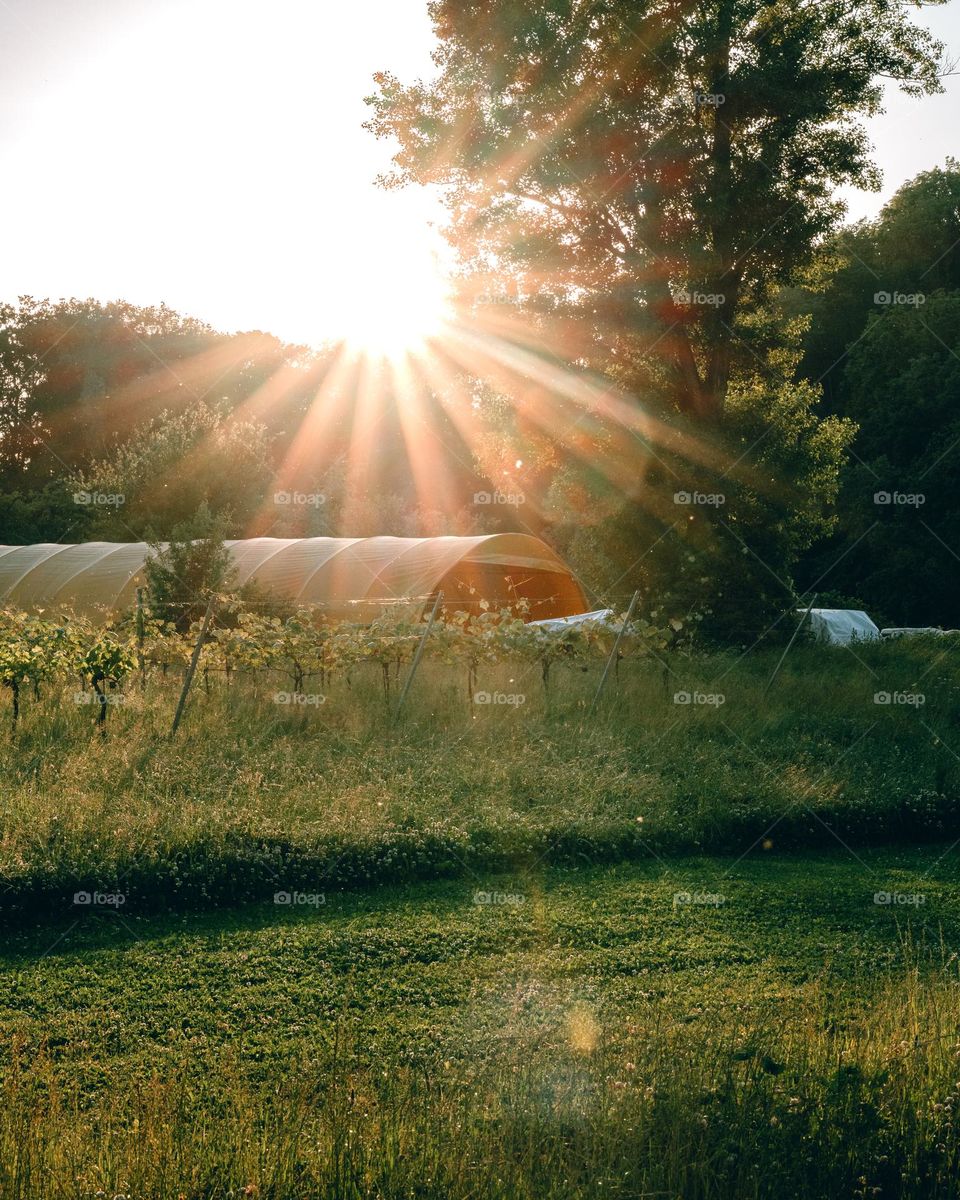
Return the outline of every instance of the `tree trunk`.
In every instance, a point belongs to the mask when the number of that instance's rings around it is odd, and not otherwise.
[[[100,729],[101,733],[105,733],[105,724],[107,712],[107,697],[100,681],[95,676],[92,681],[94,689],[97,695],[99,708],[96,724]]]

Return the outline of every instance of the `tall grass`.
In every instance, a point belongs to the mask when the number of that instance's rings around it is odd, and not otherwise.
[[[303,707],[275,702],[283,682],[263,676],[199,683],[176,742],[167,736],[180,678],[155,676],[142,695],[135,685],[109,712],[107,737],[95,734],[91,708],[74,702],[73,691],[27,704],[19,729],[0,740],[0,907],[9,916],[38,915],[70,904],[76,891],[124,889],[132,911],[253,899],[280,876],[294,886],[353,885],[450,875],[479,867],[496,870],[529,861],[580,862],[694,849],[741,853],[769,835],[778,847],[936,838],[958,826],[957,669],[951,649],[919,644],[857,648],[856,652],[798,648],[768,693],[773,656],[678,657],[624,662],[607,696],[590,712],[600,667],[556,666],[545,690],[537,668],[491,667],[476,687],[514,702],[478,704],[454,669],[431,663],[417,678],[401,718],[383,694],[379,668],[326,681],[323,702]],[[923,704],[877,704],[877,692],[923,694]],[[679,704],[679,693],[714,700]]]

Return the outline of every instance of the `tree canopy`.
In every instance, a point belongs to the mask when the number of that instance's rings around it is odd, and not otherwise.
[[[602,369],[617,368],[634,393],[667,389],[678,408],[705,417],[717,417],[725,404],[734,356],[750,357],[737,322],[741,311],[766,301],[772,288],[789,283],[842,213],[837,185],[875,186],[878,178],[861,120],[881,107],[881,77],[895,78],[910,94],[938,91],[943,47],[911,19],[908,0],[639,0],[478,0],[467,4],[436,0],[429,7],[439,41],[436,80],[405,84],[386,72],[378,76],[370,128],[399,142],[393,183],[441,184],[451,212],[451,236],[462,257],[475,295],[501,289],[504,272],[532,305],[576,318],[553,327],[574,351]]]

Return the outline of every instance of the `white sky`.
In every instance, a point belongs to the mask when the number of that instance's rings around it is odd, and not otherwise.
[[[0,200],[4,246],[0,296],[87,296],[166,304],[225,328],[263,328],[287,338],[315,341],[340,333],[345,312],[356,314],[386,271],[392,281],[424,274],[437,243],[427,223],[441,214],[419,192],[384,193],[372,186],[375,175],[388,165],[389,148],[361,129],[374,70],[387,68],[404,78],[430,73],[430,29],[424,0],[369,0],[344,4],[322,0],[0,0],[0,153],[5,184]],[[886,116],[872,123],[871,133],[885,176],[884,194],[848,196],[852,217],[872,214],[901,181],[957,152],[958,79],[951,79],[947,96],[912,102],[892,92]],[[960,57],[960,17],[957,3],[922,14]]]

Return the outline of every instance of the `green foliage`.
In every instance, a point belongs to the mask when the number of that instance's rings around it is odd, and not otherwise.
[[[872,318],[898,315],[894,305],[878,306],[874,298],[878,293],[910,295],[960,290],[960,167],[955,159],[948,159],[945,167],[922,172],[899,189],[874,221],[864,221],[841,230],[821,247],[817,287],[796,298],[797,307],[812,315],[801,372],[807,378],[823,381],[828,410],[847,414],[849,392],[857,384],[848,367],[847,351],[873,338],[865,332]],[[882,419],[886,403],[876,406]],[[864,427],[865,436],[869,436],[869,420]],[[884,399],[894,398],[884,389]],[[892,449],[891,441],[883,449]]]
[[[131,690],[109,715],[113,736],[90,747],[90,708],[77,708],[74,673],[98,637],[116,645],[125,674],[135,645],[127,630],[75,629],[72,655],[23,710],[16,742],[0,738],[0,811],[7,814],[0,854],[0,910],[16,919],[67,903],[79,881],[122,877],[138,908],[236,903],[281,875],[306,891],[320,879],[344,887],[474,872],[537,860],[571,864],[706,849],[740,855],[775,824],[778,849],[844,843],[851,846],[949,836],[957,821],[960,774],[948,746],[957,716],[957,666],[950,645],[939,640],[858,646],[854,653],[795,645],[771,691],[766,687],[780,652],[700,656],[669,646],[674,631],[638,623],[621,645],[622,656],[596,709],[591,708],[614,634],[565,630],[555,639],[511,619],[447,623],[432,635],[398,727],[382,693],[382,670],[399,662],[403,681],[421,625],[385,627],[365,639],[355,626],[307,627],[301,619],[283,626],[251,615],[207,644],[173,759],[163,751],[196,629],[182,636],[147,622],[147,690]],[[923,708],[874,704],[875,691],[915,691],[922,678]],[[294,660],[303,673],[292,688]]]
[[[204,613],[211,596],[229,588],[232,578],[231,557],[224,543],[225,518],[214,516],[204,503],[192,518],[174,527],[169,542],[161,543],[155,538],[149,539],[152,552],[144,566],[151,610],[159,620],[172,623],[179,632],[184,632]]]
[[[126,441],[137,427],[167,411],[174,413],[201,401],[233,411],[281,369],[289,370],[305,352],[262,333],[227,335],[165,307],[140,307],[124,302],[105,304],[92,300],[39,301],[24,296],[17,304],[0,305],[0,427],[3,431],[0,476],[8,486],[42,486],[47,479],[86,468],[89,462],[109,454],[118,441]],[[296,372],[291,372],[291,393],[299,387]]]
[[[105,724],[109,699],[116,696],[120,687],[136,665],[136,659],[129,639],[120,632],[107,628],[98,631],[95,635],[84,640],[77,668],[81,676],[92,685],[98,701],[97,723],[101,726]]]
[[[387,73],[379,75],[370,127],[399,144],[394,181],[444,185],[451,215],[450,236],[464,263],[462,304],[466,315],[504,349],[497,385],[508,403],[478,401],[498,434],[477,453],[491,479],[496,461],[522,461],[531,492],[549,474],[545,508],[557,540],[603,602],[640,588],[650,609],[677,604],[718,638],[753,641],[791,601],[796,557],[830,529],[840,470],[853,430],[849,421],[821,421],[816,386],[794,381],[800,329],[776,303],[781,289],[797,282],[843,213],[832,188],[877,182],[861,120],[877,111],[880,76],[894,76],[911,95],[937,91],[942,46],[913,22],[905,0],[834,0],[799,7],[790,0],[716,0],[695,6],[590,3],[574,6],[543,0],[528,5],[497,3],[465,13],[455,4],[436,3],[431,10],[439,42],[436,78],[407,86]],[[675,492],[722,494],[722,505],[679,513],[671,501]]]
[[[74,646],[70,636],[72,631],[64,624],[46,622],[41,616],[15,612],[0,611],[0,685],[10,690],[12,702],[12,720],[15,728],[18,720],[21,689],[29,685],[38,697],[41,682],[51,678],[70,665]]]
[[[445,185],[455,242],[470,272],[465,300],[510,291],[531,325],[550,331],[566,355],[603,370],[618,369],[626,388],[638,396],[667,393],[683,411],[714,418],[723,409],[732,365],[750,362],[737,338],[738,319],[809,261],[816,241],[834,227],[843,209],[831,192],[836,184],[876,185],[862,118],[875,114],[882,99],[878,76],[895,77],[912,96],[937,91],[944,47],[912,20],[908,0],[830,0],[799,6],[789,0],[713,0],[693,6],[593,0],[579,5],[540,0],[520,5],[507,0],[470,8],[440,0],[430,10],[438,40],[436,77],[406,86],[389,73],[378,74],[370,129],[397,142],[395,181]],[[715,298],[709,302],[677,301],[678,293]]]
[[[92,537],[103,540],[129,541],[141,538],[148,527],[157,536],[173,535],[173,529],[190,521],[203,505],[221,517],[225,529],[243,530],[261,508],[271,474],[268,438],[263,425],[232,419],[226,406],[195,402],[177,413],[163,412],[135,429],[131,437],[102,459],[94,461],[70,480],[70,491],[120,499],[117,503],[93,505]]]
[[[780,323],[780,347],[765,350],[767,371],[733,379],[728,396],[724,422],[701,463],[691,463],[681,454],[658,450],[645,461],[642,489],[619,492],[608,483],[603,505],[593,515],[580,501],[586,486],[579,472],[569,471],[554,484],[552,509],[560,545],[577,574],[602,598],[639,589],[644,613],[656,621],[665,613],[695,622],[703,635],[717,642],[750,644],[768,632],[777,637],[788,632],[779,617],[793,605],[793,568],[802,553],[833,530],[842,462],[856,430],[851,420],[818,416],[818,390],[807,382],[789,380],[799,351],[788,349],[797,332]]]
[[[4,545],[26,545],[56,539],[65,542],[86,540],[90,537],[95,511],[92,506],[76,503],[68,480],[58,480],[35,490],[0,492],[0,529]]]
[[[194,696],[174,753],[165,740],[182,675],[155,669],[112,715],[113,737],[91,740],[89,716],[61,695],[75,670],[119,687],[134,666],[129,621],[110,629],[4,613],[4,646],[45,647],[15,668],[18,678],[44,677],[43,696],[26,707],[16,739],[0,737],[0,919],[10,925],[0,976],[0,1189],[33,1200],[69,1154],[78,1195],[125,1191],[169,1200],[231,1188],[283,1200],[340,1194],[345,1163],[369,1196],[593,1197],[655,1191],[704,1197],[849,1195],[860,1176],[913,1200],[949,1192],[960,1150],[949,1114],[955,1105],[956,962],[939,949],[960,932],[953,841],[960,774],[948,743],[958,716],[957,663],[941,643],[917,641],[834,650],[796,645],[772,691],[766,690],[775,654],[696,656],[670,648],[670,631],[638,622],[621,645],[626,655],[597,712],[588,712],[613,631],[564,629],[554,638],[505,611],[442,622],[398,728],[378,700],[380,666],[408,657],[423,624],[395,614],[372,627],[319,625],[304,611],[283,620],[247,610],[216,634],[202,665],[235,667]],[[273,703],[271,671],[291,677],[291,663],[326,673],[322,708]],[[149,615],[144,625],[148,663],[184,661],[196,628],[182,636]],[[873,689],[907,687],[922,678],[924,710],[874,706]],[[876,890],[923,895],[910,912],[873,903]],[[676,690],[712,694],[723,689],[724,706],[676,704]],[[766,1193],[747,1184],[770,1166],[777,1167]],[[384,1155],[384,1135],[414,1148]],[[473,693],[458,678],[466,664],[476,669]],[[478,903],[478,896],[522,897],[516,904]],[[684,895],[718,895],[715,903],[684,903]],[[517,1153],[535,1130],[536,1154]]]
[[[960,168],[951,159],[945,169],[925,172],[899,190],[874,223],[860,223],[824,249],[825,283],[821,293],[806,298],[813,315],[802,371],[825,375],[829,408],[855,419],[859,428],[839,499],[839,527],[832,538],[806,556],[801,578],[862,597],[865,605],[893,625],[960,625],[960,578],[955,550],[960,538],[960,476],[958,470],[960,383]]]
[[[283,459],[330,363],[330,353],[285,344],[263,332],[224,334],[167,308],[73,299],[52,302],[23,297],[17,304],[0,304],[0,542],[18,544],[94,536],[125,540],[140,538],[148,522],[164,537],[205,498],[218,511],[233,513],[234,532],[263,506],[267,473]],[[78,489],[109,496],[124,495],[124,505],[70,506],[69,496]],[[331,445],[330,460],[304,468],[288,485],[301,487],[338,455],[341,446]],[[247,415],[255,410],[267,426]],[[271,403],[259,403],[267,389]]]
[[[23,688],[29,687],[39,701],[41,683],[62,687],[65,678],[76,675],[91,683],[100,701],[99,724],[105,720],[105,691],[119,688],[135,664],[129,635],[108,626],[102,628],[66,615],[52,619],[38,615],[0,609],[0,684],[11,691],[13,725],[17,725]]]

